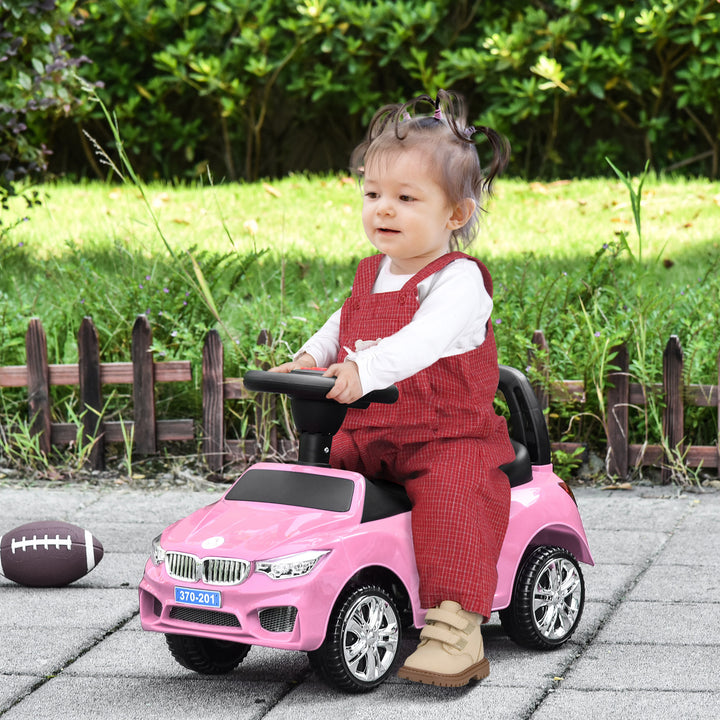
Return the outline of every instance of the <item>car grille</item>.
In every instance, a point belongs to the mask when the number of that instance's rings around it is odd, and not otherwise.
[[[202,573],[203,581],[208,584],[219,585],[233,585],[242,583],[247,578],[249,571],[249,563],[245,561],[241,560],[222,558],[206,558],[202,564]]]
[[[261,626],[267,631],[272,632],[292,632],[294,628],[298,608],[291,606],[278,607],[263,609],[258,613]]]
[[[199,559],[194,556],[187,554],[175,552],[168,552],[166,555],[166,567],[168,574],[174,579],[194,582],[200,579],[201,573],[201,567],[199,563]]]
[[[215,626],[236,627],[240,627],[240,622],[234,614],[210,610],[180,607],[172,607],[169,618],[182,621]]]
[[[208,585],[236,585],[242,583],[248,576],[250,568],[250,563],[244,560],[225,558],[209,558],[201,559],[193,555],[172,551],[166,553],[166,569],[170,577],[182,581],[195,582],[201,579]]]

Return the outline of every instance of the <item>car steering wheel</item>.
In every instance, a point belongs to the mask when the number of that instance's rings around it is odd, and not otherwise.
[[[300,369],[285,373],[256,370],[251,370],[246,373],[243,379],[245,387],[249,390],[259,392],[266,392],[283,393],[294,399],[307,400],[327,400],[326,395],[335,385],[335,377],[323,377],[323,370]],[[346,407],[365,409],[373,402],[391,404],[396,402],[399,396],[398,389],[394,384],[386,388],[372,391]],[[331,399],[327,402],[336,402]]]
[[[243,378],[245,387],[251,391],[281,393],[288,395],[291,399],[291,406],[294,422],[299,434],[298,464],[327,466],[333,437],[340,428],[349,408],[367,409],[373,402],[388,404],[395,403],[400,395],[395,385],[368,393],[350,405],[342,404],[325,396],[335,385],[335,377],[323,377],[323,370],[302,369],[285,373],[255,370],[248,371]]]

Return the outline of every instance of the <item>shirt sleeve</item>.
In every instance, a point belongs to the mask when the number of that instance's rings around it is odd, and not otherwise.
[[[339,331],[341,310],[339,309],[329,317],[325,323],[303,346],[294,356],[295,359],[304,353],[310,354],[315,360],[318,367],[326,367],[336,362],[340,348],[339,341]]]
[[[457,260],[419,285],[420,306],[411,322],[399,331],[370,347],[357,351],[351,348],[347,359],[354,361],[358,366],[363,392],[366,393],[405,379],[428,367],[442,357],[451,356],[472,350],[484,342],[487,324],[494,304],[485,287],[481,271],[475,263],[467,260]]]

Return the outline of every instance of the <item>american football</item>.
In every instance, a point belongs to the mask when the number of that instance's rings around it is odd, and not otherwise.
[[[22,525],[0,536],[0,573],[13,582],[30,587],[62,587],[77,580],[92,570],[103,557],[103,545],[89,531],[72,524],[61,521],[39,521]]]

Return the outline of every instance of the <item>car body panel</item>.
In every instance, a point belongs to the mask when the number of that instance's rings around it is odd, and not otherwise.
[[[498,581],[492,607],[493,611],[503,609],[510,606],[516,574],[528,550],[541,545],[559,546],[568,550],[580,561],[590,565],[594,564],[577,506],[571,494],[563,488],[564,483],[553,473],[552,465],[533,466],[533,477],[531,482],[512,488],[511,497],[510,519],[498,562]]]
[[[409,511],[369,522],[361,522],[366,479],[357,473],[293,465],[259,463],[252,468],[263,473],[285,473],[289,481],[301,483],[311,474],[352,481],[352,499],[348,511],[338,512],[272,503],[227,500],[227,495],[166,528],[161,537],[162,549],[200,558],[230,558],[246,560],[252,566],[246,580],[238,585],[222,586],[170,578],[164,563],[157,565],[149,559],[139,589],[142,628],[150,631],[192,635],[279,648],[310,651],[318,648],[324,640],[330,614],[340,592],[356,575],[371,568],[393,575],[407,592],[414,625],[421,628],[426,610],[420,607]],[[501,610],[511,603],[515,575],[528,549],[547,544],[568,548],[581,562],[593,563],[577,507],[550,466],[535,466],[532,481],[512,489],[510,521],[498,563],[498,583],[492,610]],[[255,563],[293,555],[310,550],[328,551],[308,574],[290,578],[274,579],[256,569]],[[215,609],[195,611],[175,602],[175,587],[221,592],[222,605],[219,609],[227,626],[207,623]],[[297,615],[290,631],[268,630],[260,620],[262,611],[280,608],[297,608]]]

